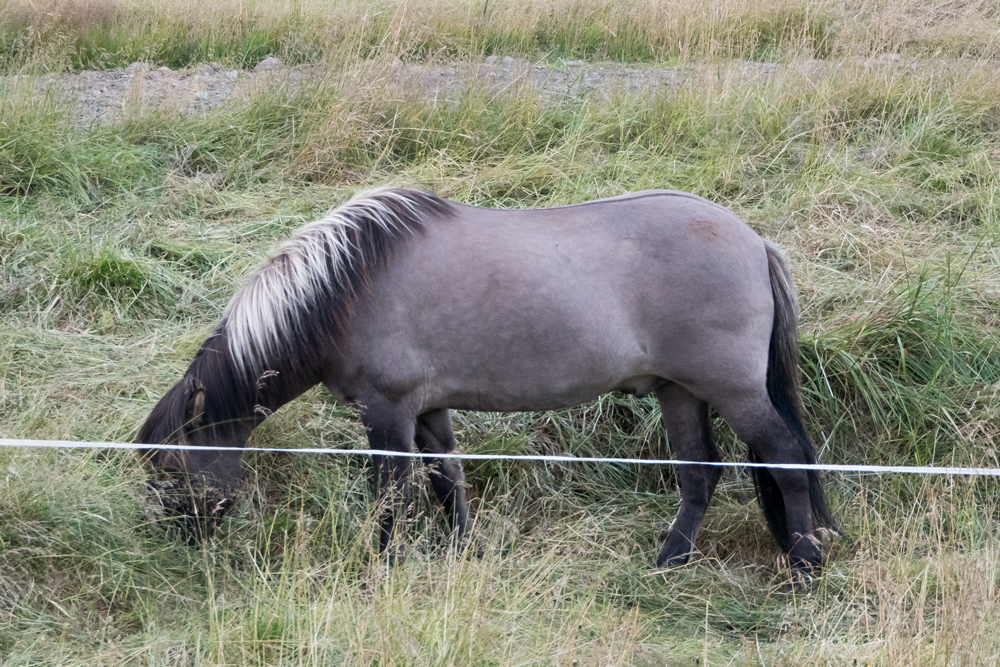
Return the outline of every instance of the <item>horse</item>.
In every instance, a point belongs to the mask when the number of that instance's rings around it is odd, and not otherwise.
[[[414,189],[390,188],[361,194],[297,231],[235,295],[180,381],[161,398],[139,431],[136,443],[243,448],[252,430],[277,408],[322,382],[336,399],[357,407],[371,449],[436,454],[457,452],[450,411],[542,411],[578,405],[615,390],[639,395],[656,394],[671,450],[678,458],[701,462],[720,462],[708,409],[712,406],[747,447],[754,462],[812,464],[816,457],[802,421],[798,382],[797,303],[781,252],[728,209],[692,194],[657,189],[556,208],[503,210],[465,205]],[[797,575],[814,574],[822,563],[821,529],[836,529],[815,470],[753,467],[755,494],[770,531]],[[227,509],[241,478],[240,451],[142,450],[152,470],[179,478],[192,493],[174,495],[175,511],[212,527]],[[681,503],[656,567],[687,564],[720,474],[719,466],[680,466]],[[372,493],[385,503],[379,519],[379,550],[391,561],[403,558],[403,538],[396,533],[408,503],[412,464],[409,457],[373,455]],[[468,536],[470,524],[465,477],[458,458],[427,458],[432,486],[460,542]]]

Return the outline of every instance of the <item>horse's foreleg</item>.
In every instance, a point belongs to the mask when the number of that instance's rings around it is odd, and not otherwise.
[[[402,562],[405,555],[402,539],[396,533],[400,521],[405,516],[409,503],[410,482],[412,462],[411,458],[380,455],[373,457],[373,471],[371,479],[374,497],[381,503],[387,503],[380,519],[380,553],[388,552],[389,563]],[[379,396],[367,396],[359,403],[362,421],[368,432],[369,447],[375,449],[402,452],[411,452],[415,431],[415,416],[402,406]]]
[[[468,530],[468,507],[464,471],[461,461],[456,459],[429,459],[428,466],[433,487],[437,496],[443,505],[451,523],[457,544],[462,545]],[[416,430],[416,443],[420,451],[434,453],[451,453],[457,451],[457,443],[455,439],[449,410],[443,409],[421,415],[418,419]]]
[[[706,461],[717,461],[721,460],[715,444],[707,404],[696,398],[680,385],[671,384],[657,390],[656,394],[660,404],[663,424],[667,432],[670,448],[674,455],[683,460]],[[682,500],[674,525],[657,560],[657,567],[684,565],[695,548],[695,540],[721,473],[721,468],[708,466],[680,466],[678,472],[681,484]]]

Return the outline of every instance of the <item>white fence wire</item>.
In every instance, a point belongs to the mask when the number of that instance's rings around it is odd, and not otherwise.
[[[294,454],[353,456],[384,456],[443,459],[527,461],[627,464],[667,466],[693,465],[723,467],[759,468],[878,474],[887,473],[933,475],[1000,477],[1000,468],[937,466],[908,466],[874,465],[771,463],[757,463],[734,461],[708,462],[671,459],[651,459],[616,457],[586,457],[570,455],[494,454],[404,452],[372,449],[313,448],[224,447],[77,441],[55,440],[28,440],[0,438],[0,447],[17,448],[73,449],[160,450],[267,452]]]

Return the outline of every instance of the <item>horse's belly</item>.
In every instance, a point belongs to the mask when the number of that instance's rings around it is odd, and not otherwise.
[[[603,394],[616,390],[644,396],[664,380],[652,374],[640,364],[623,364],[615,369],[585,364],[556,369],[537,359],[536,367],[528,370],[523,363],[512,363],[509,369],[497,368],[483,369],[481,374],[441,374],[427,378],[423,393],[428,408],[447,408],[471,410],[507,412],[549,410],[576,406],[590,401]]]
[[[523,412],[553,410],[576,406],[590,401],[612,389],[592,390],[588,388],[578,391],[510,392],[495,391],[485,392],[457,392],[440,396],[428,401],[423,407],[424,410],[447,408],[461,410],[492,412]]]
[[[602,395],[616,390],[643,397],[665,382],[664,379],[652,376],[645,376],[638,378],[633,378],[614,386],[601,387],[589,386],[563,392],[543,391],[536,394],[522,392],[477,394],[465,392],[460,392],[441,397],[431,405],[425,406],[425,410],[445,408],[463,410],[494,412],[522,412],[554,410],[576,406],[589,402]]]

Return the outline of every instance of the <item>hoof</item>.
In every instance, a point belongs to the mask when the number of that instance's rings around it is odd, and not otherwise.
[[[478,538],[478,535],[469,533],[462,537],[457,537],[453,535],[451,540],[452,548],[456,553],[463,556],[467,555],[481,561],[484,556],[486,550]]]
[[[813,578],[811,574],[800,570],[793,569],[789,571],[789,579],[782,584],[782,588],[785,592],[795,594],[806,594],[810,592]]]
[[[819,576],[821,570],[819,565],[806,561],[800,559],[792,558],[790,565],[787,570],[789,576],[787,581],[782,585],[785,591],[798,594],[803,594],[807,593],[811,590],[814,579]]]
[[[665,550],[658,558],[656,564],[656,568],[661,569],[667,569],[680,567],[685,565],[690,561],[691,553],[687,552],[682,554],[670,554]]]
[[[382,559],[386,566],[390,568],[402,565],[406,560],[406,548],[405,544],[401,542],[389,545],[383,548],[381,553]]]

